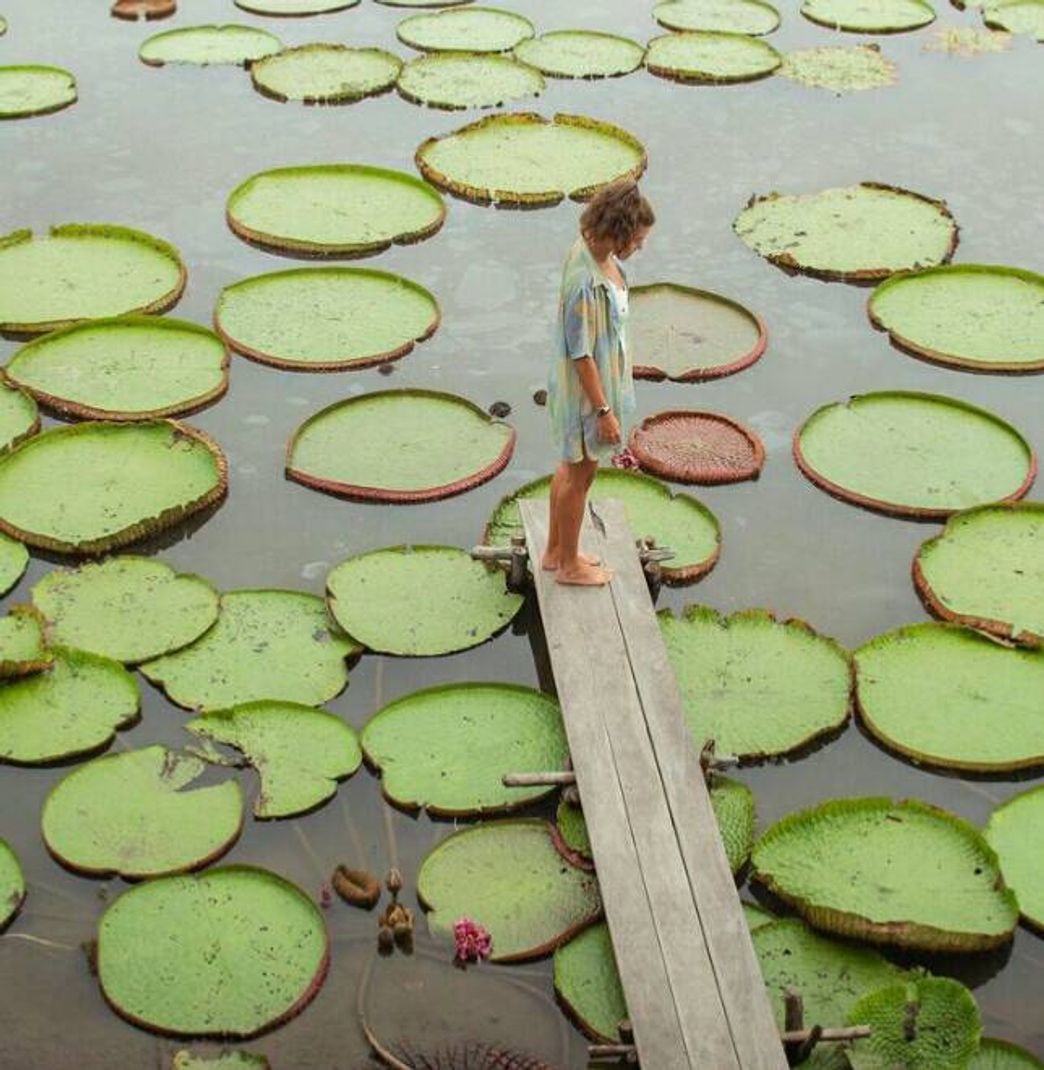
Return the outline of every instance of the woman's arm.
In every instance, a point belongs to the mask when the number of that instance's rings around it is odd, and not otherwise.
[[[602,383],[594,360],[590,355],[573,360],[584,394],[591,405],[596,411],[606,405],[606,401]],[[619,423],[614,413],[611,410],[603,416],[598,417],[597,427],[599,440],[611,444],[618,444],[622,438]]]

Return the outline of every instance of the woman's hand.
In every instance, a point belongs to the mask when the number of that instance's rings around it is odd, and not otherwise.
[[[621,429],[615,413],[611,411],[597,418],[597,431],[599,440],[608,444],[618,444],[621,440]]]

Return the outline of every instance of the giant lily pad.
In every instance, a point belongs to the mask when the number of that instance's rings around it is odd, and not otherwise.
[[[346,104],[386,91],[393,86],[403,64],[397,56],[378,48],[361,48],[325,43],[316,43],[288,49],[261,60],[251,66],[251,78],[255,88],[265,95],[279,101],[298,101],[308,104]]]
[[[697,750],[713,738],[719,752],[752,758],[789,753],[806,745],[821,736],[838,731],[848,720],[852,679],[849,654],[833,640],[819,635],[800,620],[779,621],[765,610],[743,611],[726,618],[708,606],[690,605],[679,618],[666,609],[659,614],[660,626],[684,701],[686,719]]]
[[[619,178],[638,177],[646,168],[646,154],[640,142],[631,134],[615,126],[588,117],[558,114],[550,121],[531,113],[512,113],[485,118],[447,135],[429,138],[419,146],[414,159],[424,178],[456,195],[475,202],[535,206],[555,204],[567,196],[577,200],[587,199],[600,187]]]
[[[1038,930],[1044,931],[1044,785],[1031,789],[1011,798],[993,811],[984,831],[985,839],[997,853],[1005,882],[1014,890],[1023,917]]]
[[[175,1053],[170,1070],[271,1070],[271,1065],[266,1057],[239,1050],[224,1051],[214,1056],[199,1055],[187,1050],[183,1050]]]
[[[322,371],[367,367],[398,359],[412,350],[415,342],[425,340],[436,330],[440,317],[439,306],[431,292],[404,277],[381,271],[344,267],[324,267],[287,270],[251,277],[224,288],[215,311],[216,329],[233,349],[254,360],[284,368]]]
[[[856,651],[858,709],[867,728],[889,748],[932,765],[983,772],[996,772],[1044,765],[1044,649],[1029,651],[1008,649],[972,631],[952,625],[925,623],[904,627],[877,637]]]
[[[70,773],[51,790],[42,809],[42,832],[49,850],[63,863],[78,871],[98,875],[118,874],[126,878],[151,877],[201,867],[226,852],[239,835],[242,822],[242,792],[236,780],[186,791],[203,772],[206,764],[200,759],[158,745],[96,759]]]
[[[227,462],[216,443],[197,429],[165,420],[130,424],[86,423],[46,431],[17,447],[0,465],[0,529],[34,546],[69,553],[97,553],[121,546],[171,526],[221,500],[227,489]]]
[[[26,887],[23,873],[18,858],[5,840],[0,839],[0,931],[19,909],[26,895]]]
[[[1021,434],[994,414],[954,398],[906,391],[883,391],[829,404],[815,411],[794,433],[793,450],[798,467],[812,482],[837,498],[891,515],[939,520],[974,505],[1023,497],[1032,484],[1037,468],[1036,454]]]
[[[283,700],[312,706],[322,704],[340,692],[347,684],[346,658],[356,650],[352,642],[329,623],[321,598],[301,592],[278,590],[243,590],[228,592],[221,596],[220,615],[212,628],[188,647],[143,664],[140,671],[152,682],[163,687],[171,701],[186,708],[219,709],[261,699]]]
[[[431,52],[461,51],[474,53],[508,51],[524,39],[534,35],[534,26],[529,20],[512,12],[496,8],[476,7],[459,10],[445,10],[429,14],[419,14],[403,19],[396,28],[396,36],[404,43],[416,49]]]
[[[1025,34],[1034,36],[1038,42],[1044,42],[1044,0],[1003,0],[983,6],[983,20],[986,26],[996,30],[1006,31],[1013,34]]]
[[[825,278],[857,281],[882,279],[899,271],[934,266],[949,260],[956,248],[958,228],[945,203],[908,190],[865,181],[855,186],[827,189],[814,194],[790,195],[775,193],[753,197],[734,222],[734,231],[756,252],[783,269]]]
[[[1015,894],[1003,887],[996,855],[975,828],[953,815],[913,799],[897,802],[881,797],[832,800],[788,816],[775,824],[755,843],[752,856],[755,877],[792,906],[816,928],[864,940],[934,951],[972,951],[998,946],[1010,940],[1019,916]]]
[[[187,274],[176,249],[166,242],[131,228],[101,224],[67,224],[50,228],[49,237],[34,239],[30,230],[18,230],[0,239],[0,330],[21,333],[47,332],[83,320],[122,315],[133,312],[160,313],[174,305],[184,289]]]
[[[118,729],[129,726],[138,717],[139,693],[134,678],[119,664],[106,658],[71,649],[53,648],[54,665],[48,670],[0,685],[0,761],[26,765],[46,764],[99,750],[110,743]]]
[[[584,862],[590,862],[593,858],[593,852],[584,816],[580,806],[563,798],[556,809],[555,822],[557,831],[563,846]]]
[[[829,89],[837,94],[886,87],[896,82],[896,66],[882,55],[879,46],[871,44],[847,47],[829,46],[797,50],[786,53],[779,74],[808,87]]]
[[[446,109],[486,108],[524,97],[538,95],[545,89],[545,82],[540,72],[507,56],[477,53],[436,53],[420,57],[406,64],[398,78],[397,87],[402,97],[415,103]]]
[[[460,816],[509,809],[546,796],[552,789],[545,787],[517,788],[504,786],[501,777],[507,773],[565,769],[568,750],[558,704],[552,697],[534,689],[515,685],[474,683],[440,686],[415,692],[386,705],[371,718],[362,733],[362,745],[368,761],[380,771],[384,794],[397,804],[412,809],[423,807],[435,815]]]
[[[761,319],[736,302],[714,293],[672,283],[658,283],[633,287],[630,292],[629,337],[638,360],[633,369],[635,378],[673,380],[687,382],[716,378],[740,371],[758,360],[766,349],[767,335]]]
[[[70,417],[110,420],[134,420],[190,413],[223,396],[228,386],[228,357],[224,345],[212,332],[186,320],[129,316],[85,322],[39,338],[18,350],[5,368],[5,374],[49,409]]]
[[[833,29],[861,33],[892,33],[913,30],[931,23],[935,18],[935,12],[928,0],[804,0],[800,13],[810,21]]]
[[[1040,550],[1044,543],[1044,501],[982,506],[950,517],[942,533],[922,544],[913,563],[915,586],[931,613],[1027,645],[1044,644],[1044,559]]]
[[[532,818],[487,823],[462,830],[442,840],[423,860],[417,877],[417,894],[429,913],[429,926],[436,935],[450,935],[454,922],[464,915],[485,927],[493,935],[492,960],[513,961],[545,955],[596,919],[602,907],[595,877],[590,873],[567,864],[553,845],[549,824]]]
[[[32,601],[45,620],[51,641],[89,651],[123,662],[136,663],[175,651],[194,641],[210,628],[218,617],[218,594],[207,580],[195,575],[178,573],[157,559],[126,555],[69,569],[55,570],[40,579],[32,589]]]
[[[188,723],[185,728],[202,738],[233,745],[243,753],[261,777],[261,788],[254,804],[254,815],[259,818],[285,817],[311,810],[335,794],[338,781],[355,773],[363,758],[353,729],[335,715],[295,703],[259,701],[209,713]]]
[[[295,433],[288,448],[286,475],[305,485],[358,500],[410,503],[436,500],[466,491],[491,479],[506,466],[514,449],[515,431],[463,398],[429,390],[395,390],[368,393],[337,402],[310,417]]]
[[[202,65],[231,65],[248,66],[255,61],[279,52],[283,46],[275,35],[256,27],[230,24],[189,26],[162,32],[147,39],[139,49],[139,59],[151,66],[161,66],[168,63]]]
[[[976,1054],[968,1065],[968,1070],[1044,1070],[1044,1062],[1026,1050],[1004,1041],[984,1037]]]
[[[655,5],[652,11],[653,18],[661,25],[671,30],[692,31],[720,31],[756,35],[769,34],[780,25],[779,11],[764,0],[664,0]]]
[[[554,954],[554,982],[556,995],[569,1015],[590,1038],[607,1043],[619,1042],[619,1024],[629,1016],[615,960],[608,926],[603,922],[588,928],[568,942],[557,948]]]
[[[5,617],[0,617],[0,678],[21,676],[42,671],[53,663],[53,655],[45,642],[42,619],[35,609],[29,606],[14,605]]]
[[[375,0],[375,2],[388,6],[406,8],[446,8],[460,6],[474,2],[474,0]]]
[[[643,46],[627,38],[601,32],[582,30],[563,30],[552,32],[520,42],[514,49],[514,56],[550,77],[594,79],[626,75],[641,66],[645,50]]]
[[[328,599],[334,618],[355,640],[373,651],[406,656],[433,656],[466,649],[480,644],[507,625],[521,607],[523,598],[506,590],[503,575],[490,571],[466,552],[451,546],[419,546],[386,548],[348,559],[334,568],[327,577]]]
[[[593,501],[603,498],[617,498],[624,504],[630,527],[637,537],[653,536],[660,547],[670,547],[675,556],[662,566],[664,582],[673,585],[691,584],[711,569],[717,561],[720,549],[720,529],[714,514],[694,497],[684,493],[674,494],[665,484],[649,476],[623,470],[607,469],[598,472],[589,495]],[[517,504],[519,499],[548,498],[551,477],[547,476],[523,486],[499,503],[487,524],[484,541],[493,545],[509,545],[512,537],[523,534]]]
[[[26,393],[6,380],[0,380],[0,456],[9,451],[14,447],[39,431],[40,427],[39,416],[35,400]]]
[[[870,1037],[856,1040],[847,1054],[853,1070],[942,1070],[967,1070],[978,1048],[981,1032],[980,1015],[972,994],[960,982],[947,978],[923,977],[895,983],[868,993],[858,1000],[849,1013],[848,1023],[870,1025]]]
[[[772,74],[781,64],[783,56],[765,42],[741,33],[686,31],[657,36],[648,43],[644,64],[651,73],[680,82],[732,83],[758,79]]]
[[[0,120],[42,115],[58,111],[77,101],[77,86],[75,77],[63,68],[46,65],[12,65],[0,67]]]
[[[124,893],[107,908],[99,923],[97,954],[98,975],[104,995],[117,1012],[137,1024],[163,1033],[196,1036],[251,1036],[298,1013],[316,994],[328,966],[328,937],[320,910],[301,890],[270,871],[246,866],[227,866],[195,876],[171,876],[145,882]]]
[[[643,470],[662,478],[686,483],[707,484],[729,483],[758,477],[765,458],[764,446],[755,433],[737,422],[717,413],[687,410],[661,412],[648,417],[631,431],[629,447]]]
[[[356,6],[361,0],[234,0],[237,7],[255,14],[277,17],[301,17],[338,12]]]
[[[1044,275],[1011,267],[963,264],[942,266],[889,279],[876,288],[867,305],[872,324],[889,332],[891,342],[916,355],[943,365],[1001,372],[1044,371]]]
[[[7,594],[18,582],[28,566],[29,556],[27,549],[23,544],[0,533],[0,595]]]
[[[364,256],[382,252],[394,243],[409,244],[429,237],[442,227],[446,208],[440,195],[423,182],[403,172],[355,164],[324,164],[284,168],[258,173],[238,186],[229,196],[226,209],[228,222],[235,233],[247,240],[283,251],[314,256]]]

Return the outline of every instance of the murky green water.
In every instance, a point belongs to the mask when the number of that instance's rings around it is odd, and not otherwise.
[[[852,647],[885,629],[925,618],[908,576],[914,548],[939,527],[878,517],[830,499],[801,478],[788,455],[791,430],[815,407],[851,394],[888,387],[946,393],[992,409],[1044,450],[1044,379],[974,376],[925,365],[894,351],[865,319],[865,289],[787,276],[756,257],[730,231],[731,220],[755,191],[805,191],[872,178],[947,199],[962,229],[957,259],[1044,269],[1044,204],[1039,191],[1044,152],[1044,51],[1023,38],[1007,53],[970,58],[921,51],[931,30],[881,41],[901,73],[897,87],[840,98],[777,78],[732,88],[687,88],[640,73],[610,82],[555,82],[527,109],[578,112],[616,122],[644,140],[651,160],[645,187],[660,221],[632,270],[632,283],[671,280],[722,292],[762,314],[770,332],[769,352],[753,369],[706,386],[639,383],[642,412],[686,405],[718,409],[759,429],[770,456],[758,483],[700,491],[724,527],[722,562],[697,588],[665,593],[663,605],[704,600],[723,610],[762,605],[801,618]],[[320,592],[328,568],[353,553],[406,540],[471,545],[499,497],[552,466],[544,413],[529,398],[542,383],[561,259],[576,230],[575,205],[518,214],[452,202],[444,231],[421,245],[395,249],[367,263],[406,274],[432,290],[443,305],[443,326],[384,378],[374,370],[321,376],[281,372],[234,357],[229,396],[190,421],[214,435],[230,454],[231,496],[214,516],[159,548],[172,565],[206,574],[221,587],[282,586]],[[0,63],[43,62],[67,66],[79,78],[80,102],[62,114],[0,125],[0,232],[69,221],[119,222],[174,241],[190,268],[188,290],[173,314],[207,324],[222,286],[290,263],[244,244],[223,223],[226,193],[257,170],[296,164],[345,160],[410,169],[415,145],[474,117],[415,108],[393,95],[326,110],[273,103],[255,93],[241,69],[147,68],[136,59],[137,46],[158,27],[232,21],[273,28],[289,45],[324,40],[393,48],[398,10],[369,2],[337,15],[284,22],[250,16],[219,0],[183,0],[178,18],[147,27],[110,20],[107,0],[3,0],[10,29],[0,41]],[[50,860],[39,837],[38,814],[48,789],[66,770],[0,769],[0,828],[26,867],[31,890],[21,915],[0,940],[0,1065],[6,1070],[165,1067],[178,1044],[130,1027],[107,1008],[78,948],[121,883],[77,878]],[[456,500],[412,507],[366,506],[326,497],[281,478],[286,440],[307,415],[341,397],[393,385],[451,389],[483,405],[507,399],[520,437],[513,462],[496,480]],[[475,1036],[528,1047],[566,1067],[585,1066],[584,1043],[554,1007],[549,964],[458,972],[402,956],[378,963],[370,989],[376,1024],[386,1035]],[[395,861],[411,882],[422,854],[452,826],[403,815],[382,803],[378,781],[363,770],[323,810],[302,819],[265,825],[250,821],[227,860],[269,866],[314,893],[339,860],[380,870]],[[960,779],[924,772],[888,756],[852,727],[837,741],[801,761],[740,772],[757,794],[760,824],[831,795],[871,793],[924,798],[981,825],[994,805],[1026,785]],[[268,1055],[277,1070],[370,1066],[355,1014],[357,980],[373,946],[374,919],[336,903],[327,916],[335,942],[331,975],[315,1002],[294,1022],[245,1046]],[[510,631],[476,651],[437,660],[364,659],[332,708],[360,727],[379,703],[425,685],[462,680],[537,681],[526,636]],[[987,1032],[1044,1053],[1044,943],[1021,928],[1010,951],[934,965],[974,985]],[[642,0],[513,0],[545,30],[575,26],[626,33],[643,41],[658,32]],[[144,718],[119,744],[182,743],[184,715],[142,681]],[[783,0],[784,27],[770,39],[779,48],[859,41],[803,23],[792,0]],[[976,25],[977,17],[936,0],[942,25]],[[8,602],[21,600],[50,563],[38,557]]]

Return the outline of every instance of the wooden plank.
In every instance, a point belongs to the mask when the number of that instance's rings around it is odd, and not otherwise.
[[[697,755],[684,719],[682,699],[652,607],[622,504],[615,501],[600,501],[594,505],[605,526],[604,541],[617,568],[611,587],[615,610],[628,648],[630,666],[643,703],[661,777],[702,924],[703,932],[741,1063],[745,1070],[783,1070],[787,1065],[771,1007],[716,824]],[[715,835],[705,835],[707,829],[715,829]]]

